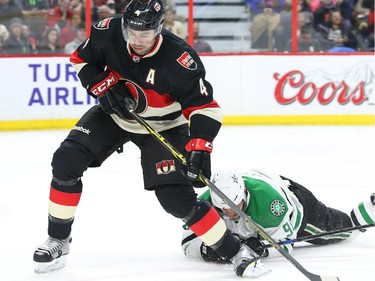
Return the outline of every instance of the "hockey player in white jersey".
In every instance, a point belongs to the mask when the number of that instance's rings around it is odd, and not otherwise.
[[[235,170],[222,170],[214,173],[212,181],[216,186],[270,236],[276,241],[283,241],[359,225],[374,224],[374,214],[375,194],[371,195],[369,201],[360,203],[351,211],[350,216],[343,212],[326,206],[321,202],[305,187],[285,177],[254,169],[242,174]],[[268,252],[255,231],[233,210],[219,197],[212,190],[207,190],[199,198],[209,202],[215,207],[223,218],[228,228],[241,242],[255,251],[254,261],[257,265],[251,277],[258,277],[271,271],[261,263],[260,259],[268,256]],[[188,227],[184,225],[181,245],[185,255],[192,258],[201,259],[210,262],[226,263],[230,261],[221,258],[209,247],[202,242]],[[346,239],[351,235],[350,231],[333,236],[325,236],[307,241],[312,244],[321,245],[336,243]],[[293,244],[283,244],[283,248],[290,253],[293,249]]]

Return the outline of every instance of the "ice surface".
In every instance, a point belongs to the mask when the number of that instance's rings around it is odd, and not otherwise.
[[[0,210],[0,238],[1,244],[0,281],[109,281],[138,280],[173,281],[241,280],[233,273],[231,265],[210,264],[185,258],[180,250],[181,222],[163,211],[153,193],[144,190],[138,149],[132,144],[126,144],[124,154],[114,154],[102,167],[88,170],[83,178],[84,190],[73,227],[73,241],[66,268],[49,274],[38,275],[33,272],[32,256],[34,249],[46,239],[49,186],[51,174],[50,165],[52,154],[68,133],[64,131],[0,132],[0,176],[1,181]],[[213,169],[235,167],[242,171],[251,168],[264,169],[287,176],[306,186],[326,205],[348,212],[357,203],[368,198],[375,189],[375,129],[368,126],[251,126],[247,127],[225,126],[217,137],[212,157]],[[341,281],[373,280],[375,273],[375,233],[373,228],[355,239],[335,245],[318,247],[300,242],[292,254],[309,272],[327,276],[339,276]],[[276,251],[271,250],[271,256],[263,261],[274,272],[258,280],[308,280],[290,263]]]

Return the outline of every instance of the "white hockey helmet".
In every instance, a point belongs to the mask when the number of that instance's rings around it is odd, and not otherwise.
[[[239,172],[233,169],[227,170],[222,170],[215,172],[212,179],[212,183],[226,195],[233,202],[237,205],[241,202],[242,199],[246,201],[245,188],[244,182]],[[224,202],[219,196],[215,194],[215,192],[211,190],[210,192],[213,205],[220,209],[224,208],[226,209],[230,209],[229,205]]]

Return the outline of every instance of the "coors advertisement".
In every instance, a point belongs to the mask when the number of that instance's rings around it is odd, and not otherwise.
[[[354,105],[361,105],[365,103],[371,105],[375,105],[374,88],[374,66],[373,61],[367,60],[355,64],[351,67],[342,69],[341,65],[337,65],[337,71],[326,71],[324,68],[324,61],[315,69],[305,72],[298,69],[292,69],[289,71],[281,73],[274,73],[274,78],[276,81],[274,95],[277,102],[282,105],[289,105],[294,103],[298,103],[302,105],[307,105],[313,103],[317,103],[321,105],[327,105],[335,103],[339,105],[344,106],[349,104]]]

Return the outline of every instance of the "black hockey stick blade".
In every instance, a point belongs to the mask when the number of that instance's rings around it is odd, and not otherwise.
[[[311,281],[339,281],[339,277],[329,276],[320,276],[312,273],[308,271],[286,251],[260,227],[246,214],[240,209],[219,189],[207,178],[201,174],[199,179],[205,184],[221,198],[225,202],[241,217],[248,223],[250,227],[254,230],[291,263],[303,274]],[[141,117],[134,111],[134,107],[130,104],[126,102],[128,110],[131,116],[151,134],[157,140],[168,150],[172,153],[174,157],[180,161],[184,165],[186,165],[186,159],[182,153],[181,153],[160,134],[156,131]]]

